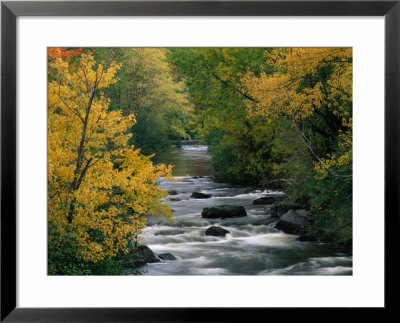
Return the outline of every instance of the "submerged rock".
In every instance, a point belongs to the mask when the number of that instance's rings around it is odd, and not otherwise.
[[[163,236],[169,236],[181,234],[185,233],[185,230],[175,229],[171,229],[173,230],[165,230],[157,231],[153,234],[156,236],[160,235]]]
[[[206,236],[221,236],[225,237],[226,234],[231,232],[228,231],[228,230],[221,228],[223,227],[212,226],[206,230],[205,233]]]
[[[263,205],[272,204],[278,201],[284,197],[282,196],[268,196],[266,197],[262,197],[255,200],[254,200],[252,204],[255,205]]]
[[[191,196],[191,198],[200,199],[204,199],[211,198],[212,195],[211,194],[207,194],[198,192],[193,192]]]
[[[164,254],[159,254],[158,257],[163,260],[176,260],[177,258],[173,255],[170,253],[162,253]]]
[[[236,206],[225,205],[221,206],[209,207],[203,209],[202,213],[202,217],[205,218],[231,218],[247,216],[246,210],[245,210],[243,206]]]

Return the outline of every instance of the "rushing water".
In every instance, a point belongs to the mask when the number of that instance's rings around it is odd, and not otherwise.
[[[172,253],[178,260],[161,261],[140,268],[149,275],[352,275],[352,256],[338,251],[326,243],[316,242],[302,242],[296,241],[297,236],[284,233],[274,228],[276,220],[269,216],[265,206],[261,205],[252,205],[252,200],[278,192],[256,190],[252,188],[212,182],[212,168],[206,146],[183,146],[182,149],[158,155],[154,162],[171,163],[175,165],[173,174],[177,179],[176,183],[161,179],[159,184],[164,189],[177,191],[179,194],[168,197],[176,222],[171,224],[163,222],[151,226],[144,235],[143,243],[149,246],[155,254]],[[201,214],[202,208],[220,205],[243,205],[248,213],[246,217],[227,219],[202,219]],[[212,225],[220,226],[231,232],[225,237],[205,236],[205,230]],[[208,199],[195,199],[189,198],[194,191],[213,195]]]

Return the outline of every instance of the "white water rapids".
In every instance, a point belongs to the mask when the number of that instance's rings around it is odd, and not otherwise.
[[[177,178],[176,183],[161,179],[158,184],[165,190],[174,190],[179,194],[169,196],[168,199],[174,214],[175,223],[160,223],[150,220],[151,225],[143,236],[143,244],[149,246],[156,255],[163,253],[172,253],[177,260],[164,260],[144,266],[140,270],[149,275],[352,275],[352,256],[335,250],[329,243],[296,241],[297,236],[283,233],[274,228],[275,219],[269,216],[265,205],[252,205],[253,200],[279,192],[256,190],[250,187],[235,186],[231,184],[213,182],[211,165],[206,146],[184,146],[179,150],[162,154],[155,161],[175,164],[174,174]],[[220,205],[242,205],[246,210],[248,216],[223,220],[219,219],[202,219],[201,214],[202,208]],[[231,232],[225,237],[205,236],[205,230],[213,225],[219,226]],[[195,191],[213,195],[208,199],[191,199],[191,195]]]

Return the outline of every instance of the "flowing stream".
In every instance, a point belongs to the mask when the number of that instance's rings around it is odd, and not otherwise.
[[[258,198],[279,192],[257,190],[253,188],[213,182],[211,162],[206,146],[183,146],[180,150],[159,154],[153,161],[157,163],[175,164],[173,175],[178,179],[174,183],[161,178],[159,184],[165,190],[174,190],[179,194],[167,196],[174,214],[175,223],[157,223],[150,219],[151,225],[143,236],[143,244],[148,245],[156,255],[164,253],[172,253],[177,260],[165,260],[147,265],[141,268],[147,275],[352,275],[352,256],[334,249],[329,243],[296,241],[297,236],[284,233],[274,228],[277,218],[271,218],[264,205],[252,205],[252,201]],[[241,205],[247,210],[247,217],[224,219],[205,219],[201,217],[202,208],[219,205]],[[220,226],[231,232],[224,237],[205,236],[205,230],[213,225]],[[208,199],[191,199],[191,194],[195,191],[213,195]]]

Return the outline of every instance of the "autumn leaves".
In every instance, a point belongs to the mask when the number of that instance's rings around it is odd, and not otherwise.
[[[48,216],[49,226],[56,228],[58,235],[49,235],[49,243],[59,244],[59,248],[63,248],[63,240],[59,235],[67,234],[76,241],[78,248],[77,253],[86,261],[96,262],[114,256],[120,251],[126,250],[129,240],[138,238],[146,225],[145,215],[164,216],[169,219],[173,217],[168,206],[161,202],[161,198],[167,194],[156,185],[157,178],[170,175],[172,169],[164,165],[154,166],[148,157],[141,156],[137,150],[127,144],[131,135],[128,130],[136,122],[133,114],[124,115],[118,110],[110,111],[109,106],[110,102],[101,91],[117,81],[114,74],[122,67],[114,62],[107,67],[97,63],[90,52],[69,56],[61,49],[49,49],[48,120]]]
[[[152,49],[148,48],[82,49],[48,48],[48,210],[50,250],[63,250],[72,240],[74,257],[94,263],[109,259],[126,250],[129,240],[138,240],[146,225],[146,215],[161,216],[172,221],[171,209],[161,199],[167,194],[155,184],[159,177],[171,177],[171,167],[152,164],[151,158],[139,153],[138,146],[148,155],[168,148],[170,140],[201,136],[209,146],[217,176],[226,181],[263,187],[278,182],[297,183],[288,187],[295,198],[309,200],[310,208],[319,211],[328,231],[351,218],[352,146],[352,49],[346,48],[191,48]]]

